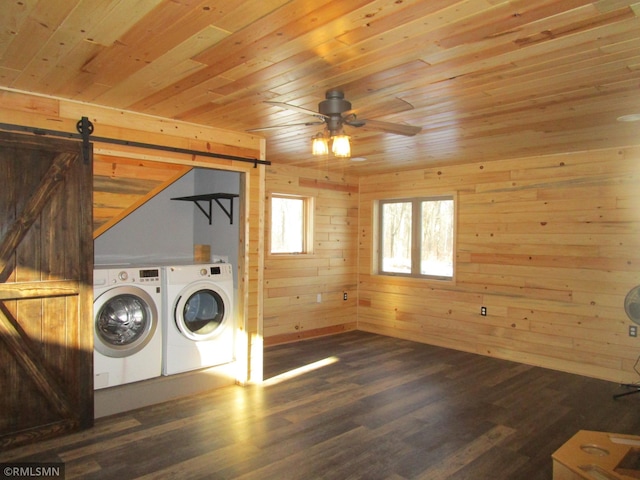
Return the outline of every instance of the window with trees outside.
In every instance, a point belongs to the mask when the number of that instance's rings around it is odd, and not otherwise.
[[[453,279],[454,271],[455,205],[454,196],[450,196],[405,199],[381,200],[379,204],[378,243],[379,247],[378,272],[382,274],[402,275],[449,280]]]
[[[311,226],[312,199],[308,197],[273,193],[271,196],[270,253],[275,254],[299,254],[311,252]]]

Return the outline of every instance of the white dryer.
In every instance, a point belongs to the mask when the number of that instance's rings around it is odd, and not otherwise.
[[[163,329],[163,375],[170,375],[232,362],[235,358],[235,330],[236,326],[233,301],[233,269],[231,264],[224,263],[196,264],[165,266],[163,274],[164,282],[163,306],[164,310]]]
[[[94,267],[94,390],[143,380],[160,376],[162,361],[162,333],[161,324],[162,294],[161,268],[149,266],[138,267],[128,266]]]

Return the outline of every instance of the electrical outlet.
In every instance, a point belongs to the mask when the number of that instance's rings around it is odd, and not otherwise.
[[[322,295],[323,294],[319,293],[318,292],[316,300],[318,304],[322,302]]]
[[[629,336],[632,337],[637,337],[637,326],[633,325],[630,325],[629,328]]]
[[[482,306],[480,312],[482,316],[486,316],[487,314],[487,308],[484,306]]]
[[[347,292],[344,292],[343,295],[343,299],[345,302],[348,298],[348,296]]]

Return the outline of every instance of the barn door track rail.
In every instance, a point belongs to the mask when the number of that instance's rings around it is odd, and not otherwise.
[[[25,132],[45,136],[52,136],[82,140],[83,144],[83,153],[85,162],[89,162],[90,148],[90,141],[104,143],[121,145],[139,148],[158,150],[168,152],[178,153],[250,163],[256,168],[258,164],[265,165],[271,165],[270,161],[255,158],[230,155],[168,146],[105,137],[93,136],[94,126],[86,117],[82,117],[76,124],[77,133],[68,132],[45,129],[12,124],[0,123],[0,129],[4,130]]]

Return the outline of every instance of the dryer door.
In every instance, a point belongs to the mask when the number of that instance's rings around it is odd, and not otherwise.
[[[225,327],[231,311],[231,307],[229,298],[225,291],[216,285],[209,282],[196,282],[186,287],[179,295],[174,306],[174,318],[177,328],[186,338],[196,341],[210,340],[220,334]]]
[[[157,308],[151,296],[144,290],[137,287],[122,286],[112,288],[96,298],[94,302],[94,317],[95,349],[106,356],[119,358],[132,355],[144,348],[154,335],[158,322]]]

